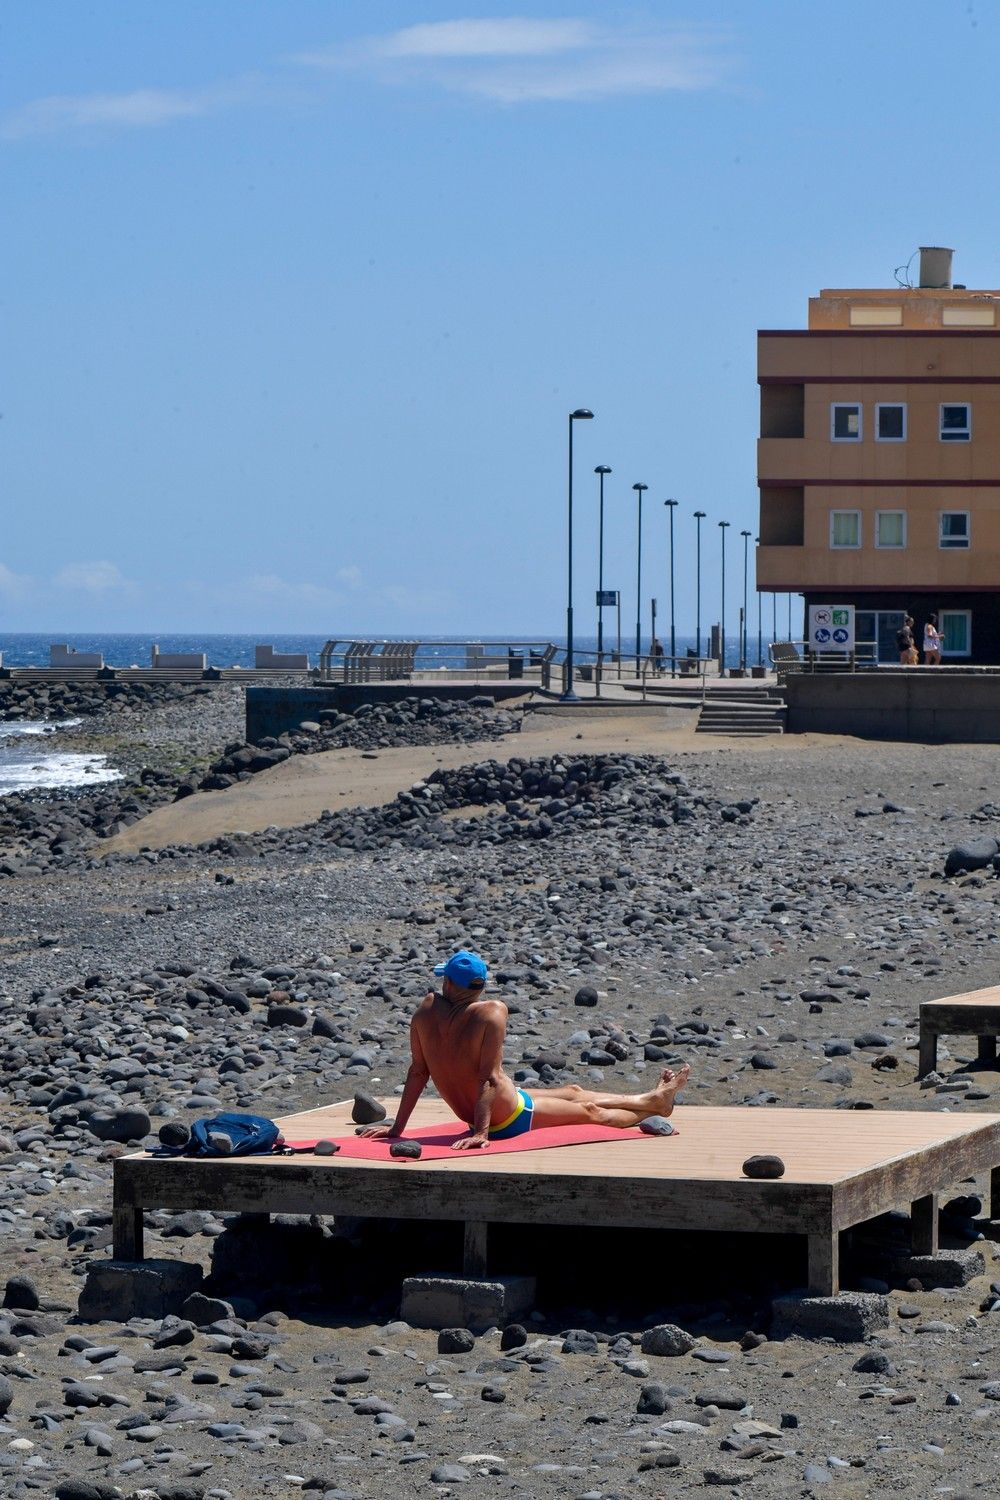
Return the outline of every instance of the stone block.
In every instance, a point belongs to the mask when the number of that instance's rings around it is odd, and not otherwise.
[[[178,1314],[186,1299],[199,1290],[203,1277],[202,1269],[196,1264],[166,1259],[151,1259],[139,1262],[99,1261],[91,1264],[79,1299],[78,1314],[85,1321],[111,1320],[124,1322],[133,1317],[158,1318]]]
[[[434,1273],[404,1279],[402,1289],[401,1318],[412,1326],[433,1329],[459,1328],[481,1331],[493,1326],[503,1326],[530,1312],[534,1304],[536,1292],[536,1278],[528,1276],[503,1276],[480,1280]]]
[[[802,1292],[775,1298],[772,1303],[772,1338],[782,1338],[794,1335],[806,1338],[831,1338],[840,1342],[862,1341],[873,1333],[889,1327],[889,1312],[887,1299],[883,1295],[861,1292],[846,1292],[833,1297],[815,1297]]]
[[[903,1285],[911,1279],[917,1279],[927,1288],[958,1288],[966,1285],[972,1280],[986,1271],[985,1257],[979,1248],[973,1246],[965,1249],[947,1250],[934,1255],[910,1255],[894,1262],[894,1273]]]

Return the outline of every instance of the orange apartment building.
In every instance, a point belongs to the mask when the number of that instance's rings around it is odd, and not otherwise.
[[[915,617],[918,648],[927,616],[936,613],[944,636],[943,660],[952,664],[1000,662],[1000,293],[951,285],[951,251],[922,249],[919,286],[886,290],[825,290],[810,300],[807,330],[760,330],[757,349],[761,415],[758,461],[760,512],[757,590],[803,593],[806,606],[831,602],[855,605],[857,640],[874,643],[881,661],[898,661],[895,637],[906,610]]]

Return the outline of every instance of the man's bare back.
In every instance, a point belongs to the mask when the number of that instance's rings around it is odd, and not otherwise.
[[[454,1142],[455,1150],[488,1147],[491,1132],[510,1125],[513,1115],[526,1113],[525,1128],[571,1124],[597,1124],[627,1128],[652,1115],[670,1115],[676,1095],[689,1076],[689,1069],[664,1070],[654,1088],[644,1094],[627,1096],[587,1090],[578,1085],[536,1090],[529,1096],[514,1084],[502,1067],[508,1010],[501,1000],[483,997],[486,967],[482,960],[463,951],[444,966],[441,994],[429,991],[410,1022],[411,1063],[395,1120],[391,1125],[369,1126],[362,1132],[365,1136],[393,1138],[402,1135],[416,1103],[430,1079],[456,1116],[470,1125],[470,1134]],[[477,983],[473,986],[458,985],[446,972],[451,967],[460,975],[471,971],[455,961],[475,959]]]

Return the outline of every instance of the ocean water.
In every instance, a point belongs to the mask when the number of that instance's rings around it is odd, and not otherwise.
[[[8,721],[0,724],[0,796],[19,791],[83,789],[123,779],[120,772],[110,767],[102,755],[69,751],[62,747],[50,752],[44,748],[45,740],[58,732],[64,734],[80,724],[79,718],[45,724],[29,721]]]
[[[150,666],[152,645],[157,644],[163,652],[206,652],[210,666],[252,668],[256,644],[266,642],[280,652],[307,653],[312,666],[318,665],[320,653],[328,637],[321,635],[274,635],[262,631],[257,634],[74,634],[0,634],[4,666],[48,666],[50,643],[61,642],[81,652],[101,652],[108,667]],[[417,657],[418,667],[441,665],[454,655],[454,646],[475,639],[488,655],[506,653],[507,646],[540,646],[549,641],[564,645],[565,635],[540,635],[532,638],[524,635],[471,637],[425,636]],[[605,612],[604,642],[606,651],[617,649],[617,631],[613,609]],[[740,665],[740,647],[736,629],[727,632],[726,667]],[[576,634],[575,651],[583,654],[596,651],[596,635]],[[758,662],[758,635],[755,627],[747,633],[747,665]],[[625,654],[635,651],[634,620],[631,632],[623,622],[621,645]],[[695,635],[676,634],[677,655],[696,647]],[[657,630],[665,649],[669,649],[669,624]],[[773,637],[768,628],[762,635],[763,660],[767,660],[767,645]],[[706,626],[701,637],[702,653],[707,653],[710,635]],[[649,649],[649,634],[642,635],[642,652]],[[785,639],[788,631],[779,629],[778,639]],[[348,631],[339,640],[353,639]],[[362,631],[357,638],[373,639]]]

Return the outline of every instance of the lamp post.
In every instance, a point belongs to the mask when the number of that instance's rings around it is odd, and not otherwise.
[[[567,605],[567,645],[565,690],[561,701],[578,701],[574,689],[573,587],[573,424],[575,420],[593,419],[593,412],[581,408],[569,413],[568,448],[568,582]]]
[[[638,500],[637,545],[637,608],[636,631],[636,653],[635,674],[637,678],[641,675],[640,665],[641,643],[641,561],[642,539],[642,497],[648,486],[643,483],[635,483],[632,487],[637,494]]]
[[[599,477],[599,537],[598,616],[597,649],[598,653],[597,672],[599,681],[603,671],[603,545],[604,523],[604,477],[612,472],[611,467],[604,465],[597,465],[594,471]]]
[[[744,540],[743,610],[743,628],[741,646],[741,669],[745,672],[747,668],[748,598],[748,545],[751,534],[749,530],[744,529],[740,533]]]
[[[663,504],[668,508],[669,520],[669,566],[670,588],[670,639],[671,677],[675,677],[676,673],[675,605],[674,572],[674,511],[679,503],[676,499],[667,499]]]
[[[762,632],[762,594],[758,587],[756,591],[758,602],[758,666],[764,666],[762,647],[763,643]],[[760,537],[755,538],[755,545],[760,546]]]
[[[725,675],[725,647],[726,641],[725,618],[725,530],[732,524],[727,521],[722,520],[717,523],[720,529],[721,547],[721,603],[719,673],[720,677]]]
[[[776,592],[772,592],[772,643],[777,642],[777,615]]]
[[[701,553],[700,534],[701,520],[705,518],[707,513],[698,510],[693,513],[696,520],[696,654],[700,664],[701,652]]]

